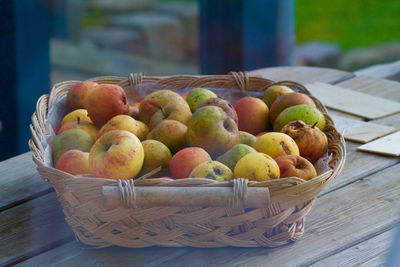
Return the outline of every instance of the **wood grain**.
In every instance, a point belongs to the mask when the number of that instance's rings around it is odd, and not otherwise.
[[[362,145],[357,148],[358,150],[363,151],[380,154],[392,156],[400,156],[400,132],[396,132],[373,141]]]
[[[358,76],[363,75],[373,76],[379,78],[383,78],[395,80],[400,80],[400,60],[394,62],[383,64],[374,65],[357,71],[354,74]]]
[[[343,133],[346,140],[363,143],[366,143],[383,136],[387,135],[396,131],[396,128],[389,126],[382,125],[371,122],[364,122],[364,121],[347,118],[341,116],[331,115],[331,116],[335,123],[336,129],[337,127],[338,132]]]
[[[270,249],[261,248],[253,249],[209,249],[195,250],[164,263],[163,266],[176,266],[185,265],[190,258],[191,266],[264,266],[267,262],[269,266],[305,266],[319,261],[393,228],[399,220],[398,207],[400,203],[400,176],[392,174],[400,172],[400,163],[392,167],[351,184],[319,198],[316,202],[307,218],[305,234],[299,241],[286,246]]]
[[[374,237],[342,251],[334,255],[330,256],[311,265],[310,267],[320,267],[329,266],[342,267],[359,266],[363,264],[370,266],[371,262],[379,259],[379,263],[383,263],[381,259],[385,259],[392,243],[393,236],[395,235],[395,228],[385,232]]]
[[[80,244],[76,242],[71,242],[66,244],[32,258],[16,266],[46,266],[50,263],[54,266],[93,266],[154,266],[184,254],[190,249],[187,248],[160,248],[154,247],[143,249],[135,249],[115,247],[100,249],[90,249],[86,246]]]
[[[369,94],[348,89],[339,86],[318,82],[310,83],[305,85],[308,90],[326,106],[332,109],[362,117],[368,119],[376,119],[390,115],[395,114],[400,112],[400,103]]]
[[[312,67],[307,67],[297,66],[295,67],[280,67],[266,68],[250,71],[249,74],[254,75],[260,75],[265,78],[270,79],[275,81],[290,80],[300,83],[310,83],[315,81],[319,81],[327,83],[336,83],[354,77],[354,74],[344,71],[326,68]]]
[[[36,166],[32,160],[32,153],[28,152],[1,162],[0,163],[0,211],[41,195],[45,194],[53,190],[51,184],[44,182],[40,177],[36,170]]]
[[[396,81],[393,81],[385,79],[368,76],[358,76],[348,80],[335,84],[341,87],[377,96],[391,100],[399,102],[400,100],[400,83]]]
[[[68,239],[72,239],[73,234],[71,230],[66,224],[62,210],[53,192],[2,212],[0,218],[0,265],[7,263],[12,263],[19,260],[36,254],[44,249],[48,250],[59,244],[64,240]]]

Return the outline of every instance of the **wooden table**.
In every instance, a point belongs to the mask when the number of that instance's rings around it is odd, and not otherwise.
[[[162,248],[130,249],[114,247],[102,249],[91,249],[75,240],[73,233],[67,225],[61,207],[51,186],[40,178],[31,159],[31,152],[0,162],[0,265],[14,264],[18,263],[25,266],[52,265],[70,266],[79,265],[119,265],[208,266],[240,265],[253,266],[296,266],[303,265],[326,266],[344,266],[365,264],[371,266],[382,264],[386,259],[400,215],[400,161],[398,157],[380,156],[355,150],[359,144],[347,142],[347,158],[345,167],[340,175],[331,186],[320,195],[307,217],[304,235],[300,241],[276,248],[231,248],[209,249],[179,248]],[[275,80],[292,80],[304,83],[320,81],[329,83],[395,100],[400,102],[400,83],[379,78],[364,76],[357,76],[352,73],[329,69],[302,67],[279,67],[259,70],[252,72]],[[400,129],[400,113],[374,121]]]

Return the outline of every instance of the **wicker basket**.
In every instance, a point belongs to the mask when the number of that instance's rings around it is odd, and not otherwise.
[[[119,181],[101,178],[79,178],[54,168],[45,163],[45,147],[43,141],[49,130],[45,122],[48,111],[77,81],[67,81],[55,85],[49,95],[44,95],[37,101],[37,111],[33,114],[31,126],[32,138],[29,143],[33,155],[33,159],[42,178],[53,185],[66,217],[67,222],[79,240],[88,245],[103,247],[114,245],[128,247],[166,246],[171,247],[189,246],[196,247],[221,247],[226,246],[249,247],[273,247],[282,245],[299,239],[303,235],[305,218],[319,193],[338,176],[343,167],[345,159],[345,143],[343,138],[337,131],[325,108],[317,99],[313,98],[318,108],[324,113],[327,122],[325,130],[329,141],[328,153],[330,170],[309,181],[293,177],[261,182],[252,182],[242,179],[221,183],[208,179],[191,179],[171,180],[160,178],[146,179],[139,181]],[[304,86],[291,81],[275,82],[264,78],[248,76],[246,72],[214,76],[189,76],[147,77],[141,74],[130,75],[128,79],[120,77],[99,77],[91,80],[101,83],[113,83],[121,85],[128,93],[128,97],[136,101],[141,99],[144,91],[166,88],[180,89],[193,87],[224,88],[232,94],[245,94],[251,91],[261,92],[273,84],[283,84],[303,93],[310,94]],[[215,200],[216,194],[222,197]]]

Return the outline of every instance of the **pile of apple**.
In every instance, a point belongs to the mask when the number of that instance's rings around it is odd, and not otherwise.
[[[161,171],[151,176],[171,179],[192,178],[205,178],[224,181],[240,177],[255,181],[262,181],[287,177],[297,177],[308,180],[318,176],[313,164],[327,152],[328,140],[324,132],[325,119],[322,113],[317,109],[313,100],[305,94],[297,92],[286,86],[279,85],[271,86],[265,90],[263,99],[252,97],[241,98],[233,105],[207,88],[194,88],[181,95],[171,90],[161,90],[150,93],[140,103],[129,103],[126,93],[120,86],[113,84],[99,84],[89,81],[82,81],[71,88],[67,94],[66,103],[70,113],[63,117],[57,135],[51,145],[54,165],[58,169],[77,176],[119,179],[133,179],[153,171],[161,166]]]

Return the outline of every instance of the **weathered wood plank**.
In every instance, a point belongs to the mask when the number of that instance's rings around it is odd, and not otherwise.
[[[82,264],[85,266],[128,266],[154,266],[179,256],[187,252],[189,248],[160,248],[154,247],[142,249],[135,249],[114,247],[99,249],[87,249],[87,247],[74,241],[61,246],[32,258],[19,264],[18,266],[45,266],[50,263],[57,266],[81,266]]]
[[[335,115],[331,115],[331,116],[335,123],[336,128],[338,132],[343,133],[345,139],[351,141],[363,143],[366,143],[383,136],[387,135],[396,131],[396,128],[371,122],[365,122],[360,120],[356,120]]]
[[[270,249],[261,248],[253,249],[234,249],[230,248],[216,249],[194,249],[190,252],[164,263],[163,266],[177,266],[184,265],[190,258],[191,266],[261,266],[267,263],[271,266],[305,266],[319,261],[371,238],[394,227],[398,221],[398,206],[400,202],[400,176],[394,174],[400,172],[400,164],[392,167],[323,196],[318,199],[307,218],[305,234],[298,242],[289,245]]]
[[[349,248],[336,254],[319,261],[311,265],[310,267],[325,266],[333,266],[337,267],[344,266],[342,267],[358,266],[369,263],[364,266],[370,266],[371,262],[378,260],[379,263],[383,263],[382,261],[386,258],[391,245],[392,245],[392,240],[395,233],[395,229],[392,229],[383,233]]]
[[[344,186],[373,173],[377,172],[394,165],[400,162],[399,158],[373,154],[360,151],[356,151],[359,144],[352,142],[346,142],[347,157],[345,163],[345,165],[342,171],[332,184],[327,187],[321,194],[325,194],[331,191]]]
[[[355,115],[367,119],[376,119],[388,116],[394,114],[400,113],[400,103],[395,101],[365,93],[335,85],[319,82],[305,84],[308,90],[326,106],[332,109]]]
[[[341,87],[354,90],[372,95],[377,96],[388,99],[394,101],[400,102],[400,83],[395,81],[373,77],[367,76],[358,76],[351,79],[335,84]],[[375,103],[371,103],[372,106]]]
[[[67,225],[65,221],[61,206],[59,205],[54,192],[53,192],[10,209],[0,212],[0,265],[11,263],[30,257],[44,250],[48,250],[55,247],[68,240],[72,240],[73,232]]]
[[[303,84],[318,81],[333,84],[354,77],[353,73],[328,68],[308,67],[296,66],[298,67],[284,67],[266,68],[255,70],[249,72],[250,75],[261,75],[262,77],[276,81],[291,80]]]
[[[0,204],[0,211],[22,202],[52,191],[50,184],[43,181],[36,170],[36,166],[31,158],[33,154],[29,153],[25,153],[23,154],[0,162]]]
[[[397,61],[393,62],[384,64],[380,64],[372,66],[359,70],[355,72],[355,75],[359,76],[364,75],[373,76],[379,78],[383,78],[395,80],[400,81],[400,61]]]

